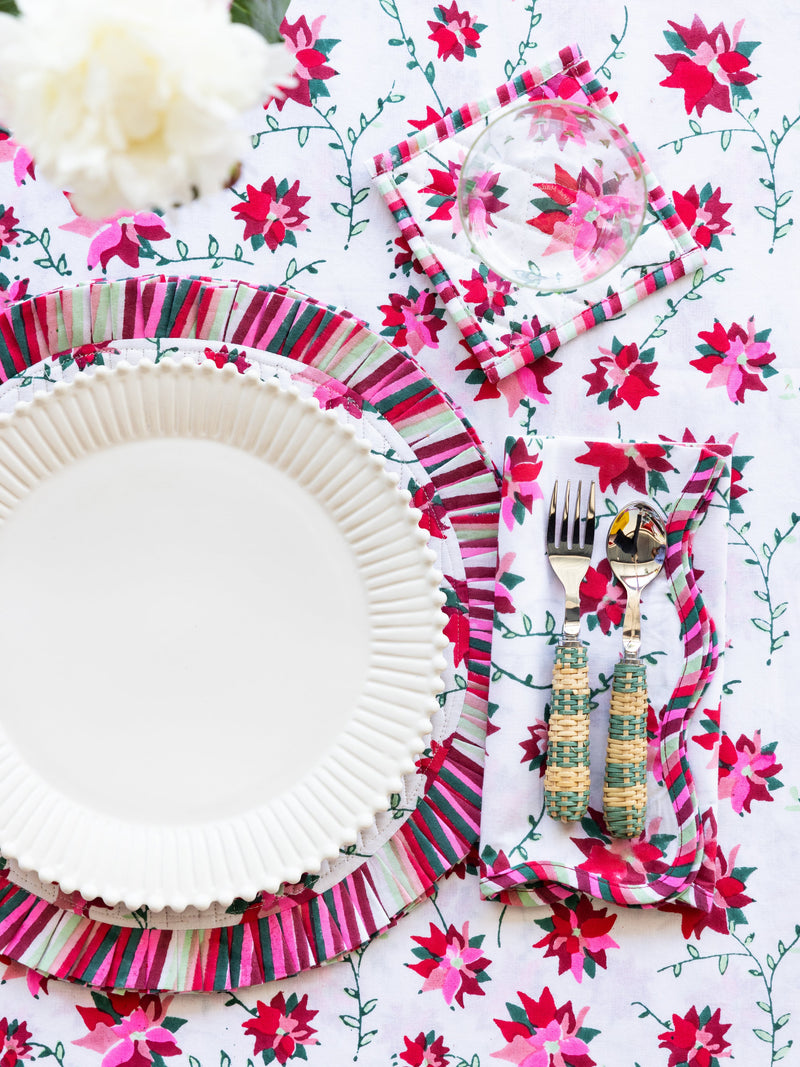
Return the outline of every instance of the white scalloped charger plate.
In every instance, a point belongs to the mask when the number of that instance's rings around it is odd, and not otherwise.
[[[349,426],[289,389],[228,368],[166,361],[96,369],[0,418],[0,642],[3,684],[0,706],[0,851],[63,889],[133,907],[203,908],[292,883],[333,857],[385,808],[422,747],[441,686],[444,619],[434,559],[409,498]]]

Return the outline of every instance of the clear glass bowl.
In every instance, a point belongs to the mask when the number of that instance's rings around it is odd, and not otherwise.
[[[644,219],[647,194],[641,158],[624,131],[592,108],[557,99],[520,103],[486,126],[469,151],[460,171],[457,196],[461,221],[474,253],[493,271],[517,285],[531,287],[541,292],[571,291],[607,273],[626,255],[639,235]]]

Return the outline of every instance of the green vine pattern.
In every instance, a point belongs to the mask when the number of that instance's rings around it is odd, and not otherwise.
[[[777,526],[773,532],[772,543],[764,540],[758,550],[748,536],[751,525],[749,521],[738,527],[729,522],[727,526],[734,538],[733,545],[747,550],[750,554],[745,557],[744,562],[747,566],[755,567],[760,579],[761,587],[753,590],[754,596],[764,605],[765,615],[752,617],[751,622],[756,629],[766,634],[769,642],[769,650],[766,662],[767,667],[771,665],[773,656],[783,645],[785,638],[789,636],[788,629],[778,633],[778,621],[784,614],[788,606],[788,600],[775,603],[770,585],[772,563],[780,547],[787,543],[795,543],[794,533],[800,523],[800,515],[792,511],[789,525],[783,533]]]

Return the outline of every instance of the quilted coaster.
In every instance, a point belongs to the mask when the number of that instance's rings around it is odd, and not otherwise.
[[[368,162],[370,172],[418,263],[425,271],[490,381],[496,382],[589,329],[619,313],[652,292],[701,267],[706,260],[643,159],[648,202],[644,226],[632,249],[610,272],[570,293],[541,293],[514,285],[481,262],[472,250],[461,225],[456,196],[460,168],[472,144],[485,126],[518,101],[557,98],[592,107],[629,134],[610,98],[576,44],[562,49],[556,61],[527,69],[482,100],[459,108]],[[502,210],[502,191],[498,186],[487,210]]]

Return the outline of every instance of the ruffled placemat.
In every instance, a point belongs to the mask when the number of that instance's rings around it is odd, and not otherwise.
[[[445,585],[452,666],[440,725],[405,794],[352,855],[343,856],[320,876],[220,912],[165,916],[110,914],[102,904],[59,893],[58,886],[40,890],[8,866],[0,883],[0,953],[46,974],[105,987],[174,991],[232,989],[291,975],[352,950],[389,925],[429,892],[435,881],[466,856],[477,841],[488,679],[491,580],[496,552],[498,482],[472,430],[414,362],[381,340],[353,317],[290,291],[161,276],[110,283],[98,282],[41,296],[11,307],[0,316],[0,367],[16,400],[100,362],[131,355],[131,345],[155,359],[168,358],[177,338],[197,338],[196,358],[258,366],[263,376],[284,374],[354,420],[372,420],[376,442],[398,466],[445,556],[458,566],[447,567]]]
[[[527,69],[483,99],[462,106],[371,160],[369,166],[374,180],[419,265],[424,270],[490,381],[496,382],[589,329],[613,317],[646,296],[702,266],[706,260],[643,159],[648,205],[644,226],[634,246],[612,271],[571,293],[540,293],[513,285],[479,261],[462,229],[456,198],[459,172],[469,149],[485,126],[521,100],[563,99],[596,109],[630,136],[606,89],[599,83],[577,45],[564,47],[555,61]],[[490,204],[501,203],[499,192]]]
[[[678,899],[708,911],[713,899],[716,842],[717,752],[702,749],[701,760],[688,758],[686,727],[691,717],[719,721],[722,677],[715,669],[724,643],[726,559],[730,448],[657,441],[635,442],[512,438],[507,442],[502,499],[490,703],[481,831],[481,891],[485,897],[519,905],[553,902],[575,890],[626,906],[653,906]],[[646,663],[649,696],[647,810],[644,833],[632,840],[612,839],[602,815],[602,797],[612,673],[622,653],[623,588],[615,581],[604,553],[609,524],[620,508],[649,494],[668,515],[665,570],[643,591],[642,656]],[[588,812],[580,821],[561,823],[545,814],[544,779],[554,654],[564,617],[564,593],[545,556],[547,518],[554,479],[564,495],[566,480],[577,481],[597,483],[597,528],[592,563],[581,589],[582,639],[587,646],[589,667],[591,788]]]

